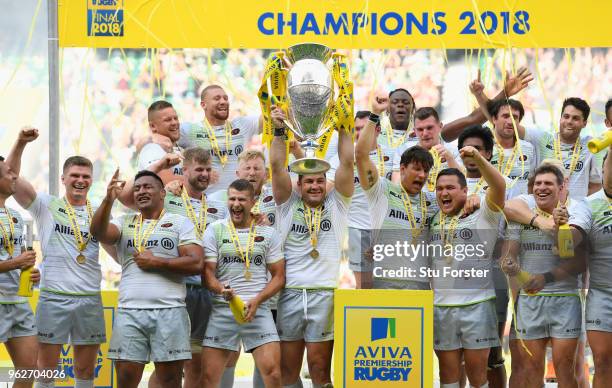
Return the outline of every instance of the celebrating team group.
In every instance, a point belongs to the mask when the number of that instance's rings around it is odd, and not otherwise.
[[[434,342],[442,388],[477,387],[507,387],[508,383],[501,346],[509,308],[511,312],[509,387],[542,387],[547,349],[550,345],[559,387],[583,387],[589,384],[583,368],[587,339],[595,361],[594,387],[602,388],[612,379],[612,237],[612,158],[603,157],[612,146],[595,155],[588,150],[589,136],[581,134],[591,112],[587,102],[575,96],[564,100],[557,130],[526,128],[520,124],[526,110],[513,96],[528,86],[533,77],[525,68],[505,78],[503,90],[489,99],[478,76],[469,86],[480,106],[465,116],[444,125],[433,107],[420,107],[407,89],[376,95],[369,111],[357,111],[354,128],[342,128],[333,134],[327,153],[331,169],[326,173],[296,174],[287,167],[288,158],[303,158],[300,143],[288,136],[285,111],[272,106],[273,139],[264,153],[247,147],[251,138],[261,133],[262,119],[258,115],[229,119],[229,99],[222,86],[209,85],[200,93],[204,119],[182,124],[174,107],[167,101],[152,102],[147,113],[151,137],[138,153],[138,173],[132,178],[115,171],[100,204],[88,200],[94,165],[84,156],[71,156],[64,162],[61,179],[66,193],[61,198],[38,191],[19,172],[27,144],[38,139],[38,129],[23,128],[6,158],[0,160],[0,342],[4,343],[17,369],[56,371],[63,343],[73,345],[76,388],[92,388],[100,344],[107,342],[101,293],[100,247],[122,266],[118,303],[108,350],[121,388],[138,387],[147,362],[156,364],[148,387],[231,387],[240,350],[252,353],[256,366],[253,380],[256,387],[302,387],[301,374],[304,353],[314,387],[330,386],[334,332],[333,295],[338,285],[341,259],[347,257],[358,288],[434,291]],[[35,219],[43,257],[31,275],[41,290],[35,315],[26,298],[18,295],[20,273],[36,264],[36,252],[25,249],[24,222],[19,212],[4,205],[10,196]],[[376,248],[407,242],[424,246],[411,258]],[[39,375],[34,384],[40,388],[54,387],[53,373]],[[612,129],[612,99],[606,105],[606,126]],[[15,387],[31,387],[32,379],[16,380]],[[116,201],[133,211],[121,216]]]

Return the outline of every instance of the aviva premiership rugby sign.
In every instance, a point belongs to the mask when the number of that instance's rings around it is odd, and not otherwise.
[[[413,387],[433,387],[433,293],[429,291],[387,290],[336,290],[334,302],[335,334],[335,371],[335,387],[378,387],[382,386]]]

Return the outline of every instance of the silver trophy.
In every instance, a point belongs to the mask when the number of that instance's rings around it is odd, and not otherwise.
[[[332,49],[319,44],[307,43],[291,46],[286,52],[292,66],[288,73],[287,83],[288,99],[288,120],[285,120],[285,124],[296,136],[305,152],[305,157],[292,162],[290,166],[291,170],[298,174],[311,174],[324,173],[331,167],[327,161],[315,157],[315,152],[319,146],[317,141],[329,128],[325,127],[325,121],[333,101],[332,78],[327,63],[332,55]]]

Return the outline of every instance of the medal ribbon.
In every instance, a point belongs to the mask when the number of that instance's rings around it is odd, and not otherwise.
[[[478,181],[471,194],[478,194],[480,190],[484,184],[484,177],[480,177]]]
[[[402,186],[402,191],[401,195],[405,211],[409,220],[411,227],[411,231],[413,240],[419,237],[422,231],[422,227],[425,222],[427,211],[427,207],[425,199],[425,196],[422,191],[419,193],[420,197],[421,223],[421,226],[417,225],[416,218],[413,212],[412,205],[408,194]]]
[[[440,155],[438,153],[435,149],[431,148],[429,152],[433,156],[434,163],[429,173],[427,181],[427,187],[430,192],[434,191],[437,178],[439,172],[442,164]]]
[[[230,123],[226,120],[224,125],[225,141],[225,148],[226,154],[222,155],[217,139],[214,133],[214,130],[211,125],[205,117],[203,121],[204,128],[209,138],[210,143],[214,153],[218,156],[223,168],[227,162],[228,154],[228,150],[231,145],[232,137],[232,128]]]
[[[0,227],[1,231],[4,241],[4,246],[6,250],[10,257],[12,257],[14,253],[14,239],[13,241],[15,231],[14,230],[14,225],[11,214],[9,213],[8,209],[4,208],[4,210],[6,213],[9,227],[9,231],[7,232],[3,224],[0,221]]]
[[[255,230],[255,225],[254,221],[252,221],[249,228],[249,232],[247,242],[246,251],[243,251],[237,232],[233,223],[231,220],[228,220],[228,227],[231,239],[235,248],[245,263],[245,273],[249,273],[250,262],[250,258],[252,254],[254,246]]]
[[[304,217],[310,236],[311,246],[316,249],[318,242],[318,235],[320,228],[321,224],[322,210],[322,205],[314,209],[314,216],[311,211],[313,209],[309,207],[304,203]]]
[[[385,175],[384,155],[380,146],[381,145],[377,145],[378,166],[378,172],[380,177],[384,177]]]
[[[507,161],[504,163],[505,156],[504,154],[504,150],[499,144],[495,144],[498,149],[499,160],[498,165],[498,170],[504,177],[508,177],[514,166],[513,164],[518,152],[518,141],[516,141],[511,154]]]
[[[201,202],[200,206],[199,215],[197,216],[185,187],[182,189],[181,196],[189,218],[193,223],[196,229],[197,236],[201,239],[203,235],[204,231],[206,227],[207,213],[207,207],[206,198],[203,192],[201,195]]]
[[[457,215],[452,217],[449,224],[448,233],[445,233],[445,227],[447,215],[441,212],[440,213],[440,222],[441,234],[443,245],[443,251],[446,247],[446,245],[452,245],[454,240],[454,235],[456,227],[457,229],[459,219],[461,215],[462,211]]]
[[[582,150],[582,146],[580,142],[580,137],[578,137],[574,145],[571,158],[569,170],[569,177],[573,173],[578,161]],[[556,158],[563,163],[563,158],[561,150],[561,142],[558,132],[554,142],[554,149]]]
[[[142,253],[145,249],[148,239],[152,233],[155,228],[157,224],[163,217],[165,213],[165,209],[163,209],[158,218],[152,221],[141,237],[141,233],[142,225],[143,221],[142,214],[139,214],[135,227],[134,236],[134,246],[137,252]]]
[[[88,233],[88,237],[84,242],[81,232],[80,228],[77,222],[76,214],[74,209],[67,200],[68,199],[64,198],[65,205],[68,218],[74,232],[77,248],[81,254],[85,250],[91,237],[91,233]],[[88,217],[87,223],[89,226],[93,217],[93,213],[89,199],[86,202],[86,208]]]

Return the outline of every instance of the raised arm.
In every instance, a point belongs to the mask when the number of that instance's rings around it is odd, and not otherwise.
[[[470,90],[473,89],[480,107],[468,115],[453,121],[443,126],[441,134],[442,138],[448,142],[456,140],[465,128],[471,125],[483,124],[489,118],[487,105],[489,100],[484,93],[484,87],[480,79],[480,69],[477,79],[470,84]],[[494,100],[508,98],[515,95],[528,86],[529,82],[533,80],[532,74],[524,66],[518,70],[516,75],[512,76],[509,72],[506,72],[504,87],[494,98]],[[523,134],[519,128],[519,136],[524,139],[524,128],[522,128]]]
[[[105,244],[112,245],[118,242],[121,236],[119,228],[115,225],[110,223],[111,212],[113,204],[115,200],[123,189],[125,182],[118,179],[119,173],[119,169],[117,169],[107,187],[107,194],[94,214],[90,228],[90,232],[100,243]]]
[[[526,225],[534,226],[543,231],[548,233],[552,233],[554,226],[554,222],[552,218],[546,218],[532,211],[526,202],[519,198],[515,198],[506,202],[504,209],[504,214],[507,219],[511,221]]]
[[[23,152],[27,144],[37,139],[39,135],[38,130],[30,127],[25,127],[21,129],[17,139],[10,151],[7,157],[6,162],[11,169],[19,176],[20,175],[21,161]],[[32,185],[23,178],[19,177],[16,184],[16,191],[13,196],[21,207],[28,209],[36,197],[36,192]]]
[[[361,131],[355,150],[355,161],[359,178],[360,184],[363,190],[367,190],[378,182],[379,176],[375,163],[371,161],[369,155],[372,145],[376,140],[376,123],[369,119],[365,126]],[[379,116],[382,112],[386,111],[389,105],[389,98],[385,95],[380,94],[375,97],[372,106],[372,113]]]
[[[289,173],[285,167],[286,159],[286,141],[284,133],[281,129],[285,129],[283,121],[285,118],[283,111],[275,106],[273,106],[271,112],[271,116],[275,130],[275,134],[270,149],[270,161],[272,173],[272,186],[274,199],[276,204],[280,205],[286,202],[290,197],[292,190],[292,185]]]
[[[498,211],[504,211],[506,184],[504,178],[497,169],[490,164],[476,149],[470,146],[465,146],[460,151],[461,156],[464,161],[471,159],[476,163],[485,181],[489,187],[486,192],[486,198],[488,203]]]
[[[174,153],[168,153],[163,157],[146,168],[148,170],[156,173],[162,180],[165,186],[171,182],[178,181],[183,182],[183,177],[172,173],[172,168],[180,163],[182,159],[181,156]],[[125,206],[136,211],[133,195],[133,179],[131,179],[126,182],[124,187],[117,199]]]

